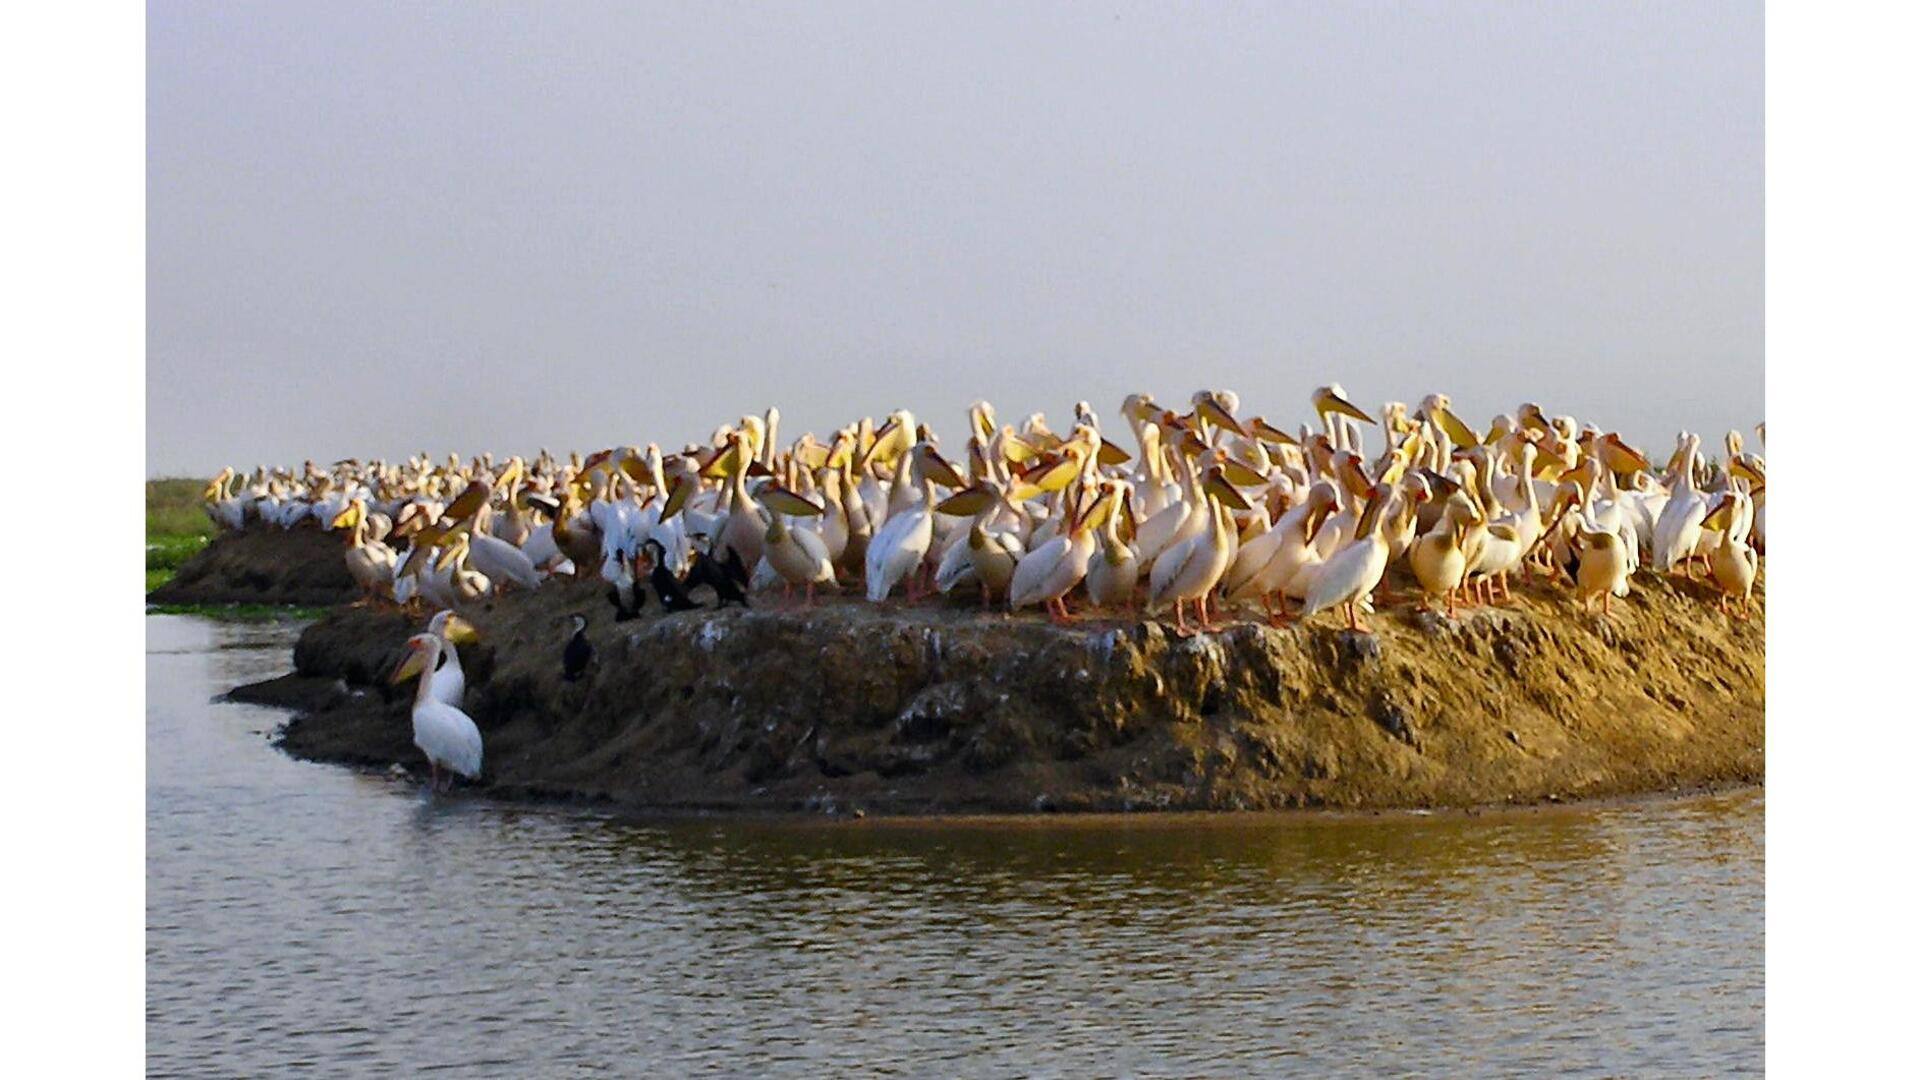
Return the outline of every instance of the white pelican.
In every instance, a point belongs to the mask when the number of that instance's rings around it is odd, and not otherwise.
[[[436,698],[430,678],[421,678],[411,712],[415,744],[428,759],[430,768],[430,789],[440,789],[439,770],[443,767],[470,780],[478,778],[482,769],[483,746],[481,734],[471,718],[460,709]],[[440,637],[431,633],[415,635],[408,639],[409,660],[416,655],[420,658],[418,665],[404,664],[395,673],[391,681],[397,684],[414,673],[433,671],[443,649]]]
[[[953,544],[942,561],[945,579],[939,582],[942,592],[948,592],[970,581],[979,584],[983,609],[988,607],[995,596],[1005,595],[1012,581],[1017,563],[1027,552],[1016,528],[990,527],[989,522],[1004,509],[1010,509],[1005,487],[998,480],[987,478],[943,501],[936,509],[945,514],[973,514],[973,520],[964,538]]]
[[[1226,598],[1228,602],[1237,603],[1258,598],[1266,609],[1270,623],[1276,619],[1275,600],[1279,603],[1278,618],[1285,618],[1285,597],[1292,595],[1305,596],[1306,583],[1295,586],[1295,580],[1310,568],[1316,570],[1322,559],[1316,546],[1316,538],[1337,504],[1337,494],[1332,483],[1321,481],[1314,484],[1303,501],[1285,512],[1268,533],[1242,547],[1241,553],[1260,560],[1238,584],[1230,586]],[[1269,537],[1277,538],[1270,544],[1262,544],[1262,551],[1255,551],[1254,546]]]
[[[908,575],[915,573],[932,546],[935,505],[933,489],[936,482],[951,487],[963,487],[964,481],[927,441],[917,442],[903,462],[903,472],[895,481],[896,488],[911,479],[921,488],[921,499],[890,516],[868,545],[865,559],[867,596],[870,601],[883,601],[901,581],[908,580],[909,599],[913,598],[914,586]]]
[[[237,530],[243,527],[246,519],[246,504],[232,495],[230,489],[235,479],[235,471],[230,467],[226,467],[209,483],[203,493],[205,510],[211,520],[219,527],[230,530]]]
[[[391,594],[398,561],[396,553],[385,543],[367,538],[367,513],[364,499],[356,498],[330,522],[330,529],[350,529],[349,547],[344,557],[350,574],[370,598]]]
[[[457,708],[463,704],[465,681],[457,645],[479,640],[473,626],[450,610],[442,610],[431,618],[424,632],[438,638],[445,647],[436,658],[436,666],[426,678],[431,684],[433,697]],[[396,683],[423,671],[424,656],[412,651],[398,667],[393,677]]]
[[[1707,498],[1697,487],[1693,478],[1693,469],[1700,441],[1698,435],[1687,433],[1682,436],[1678,455],[1677,478],[1666,504],[1653,526],[1652,543],[1652,561],[1654,570],[1669,573],[1682,561],[1690,557],[1699,541],[1703,522],[1708,511]]]
[[[1380,529],[1382,517],[1394,495],[1394,488],[1376,484],[1358,523],[1354,539],[1327,559],[1309,591],[1301,613],[1304,618],[1337,605],[1344,605],[1350,630],[1363,630],[1357,619],[1356,604],[1371,593],[1383,577],[1387,566],[1388,544]]]
[[[1724,539],[1709,555],[1709,570],[1720,595],[1717,605],[1722,612],[1728,611],[1728,600],[1736,598],[1740,601],[1741,618],[1746,618],[1751,605],[1751,591],[1758,574],[1758,558],[1748,541],[1753,515],[1752,499],[1736,486],[1723,493],[1707,520],[1724,533]]]
[[[1104,494],[1097,498],[1085,515],[1075,515],[1075,499],[1067,498],[1065,530],[1027,553],[1016,565],[1008,590],[1009,610],[1015,610],[1037,603],[1045,603],[1053,621],[1063,623],[1073,621],[1064,601],[1064,596],[1085,578],[1095,547],[1093,531],[1102,521],[1100,515],[1111,510],[1111,497]]]
[[[1230,509],[1247,510],[1251,506],[1227,480],[1219,466],[1209,468],[1200,485],[1201,504],[1197,509],[1206,516],[1201,532],[1163,552],[1152,564],[1149,581],[1149,607],[1156,610],[1169,601],[1175,604],[1177,633],[1186,636],[1185,604],[1190,601],[1196,604],[1201,632],[1212,632],[1217,629],[1205,599],[1226,572],[1232,560]]]
[[[1594,599],[1599,599],[1603,615],[1610,614],[1610,601],[1614,596],[1625,598],[1629,593],[1630,558],[1626,544],[1618,531],[1582,517],[1576,539],[1580,555],[1575,580],[1575,594],[1589,610]]]
[[[1423,593],[1425,608],[1432,610],[1435,598],[1441,595],[1446,597],[1448,619],[1455,618],[1458,590],[1464,580],[1467,568],[1467,558],[1461,542],[1467,525],[1483,520],[1477,508],[1464,494],[1457,493],[1445,501],[1440,521],[1430,530],[1416,539],[1408,552],[1408,560]]]
[[[1124,605],[1131,610],[1139,577],[1140,565],[1137,550],[1120,534],[1123,523],[1131,531],[1135,524],[1132,511],[1133,487],[1122,480],[1109,479],[1102,482],[1103,489],[1120,502],[1106,516],[1098,534],[1099,543],[1095,556],[1090,560],[1085,581],[1090,601],[1097,607],[1110,608]]]
[[[835,584],[835,573],[825,542],[817,531],[790,525],[788,516],[819,516],[825,508],[783,487],[773,487],[762,493],[760,500],[773,514],[764,534],[762,564],[770,567],[786,585],[789,593],[794,585],[804,586],[806,603],[812,605],[816,586]],[[771,422],[777,422],[777,412],[771,412]]]

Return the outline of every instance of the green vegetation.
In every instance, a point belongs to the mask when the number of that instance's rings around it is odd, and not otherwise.
[[[201,496],[206,481],[183,478],[147,481],[146,489],[146,591],[151,592],[167,582],[181,565],[204,547],[214,532],[214,526],[204,511]]]
[[[146,533],[149,545],[163,538],[188,537],[210,538],[214,533],[214,526],[204,511],[201,496],[207,481],[188,478],[149,480],[146,485]]]
[[[204,547],[214,532],[213,525],[204,512],[201,496],[206,482],[188,478],[149,480],[146,485],[146,590],[150,592],[164,584],[184,562]]]

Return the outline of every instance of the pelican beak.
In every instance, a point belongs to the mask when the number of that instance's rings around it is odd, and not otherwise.
[[[991,408],[984,402],[979,402],[969,408],[969,417],[972,423],[976,436],[983,442],[990,441],[994,432],[994,420]]]
[[[492,488],[488,483],[482,480],[474,480],[467,485],[460,494],[446,509],[442,516],[448,520],[459,521],[475,515],[490,499]]]
[[[909,447],[907,441],[909,434],[902,426],[898,417],[890,417],[875,434],[873,442],[859,461],[859,466],[863,471],[876,459],[883,461],[890,460]]]
[[[350,505],[332,519],[329,528],[336,529],[349,528],[357,524],[358,520],[357,507]]]
[[[1224,476],[1233,485],[1249,487],[1256,487],[1266,483],[1267,478],[1256,469],[1249,465],[1232,457],[1227,457],[1222,462],[1221,468]]]
[[[1213,395],[1209,394],[1196,405],[1196,413],[1215,425],[1242,437],[1247,437],[1247,431],[1218,401]]]
[[[1470,448],[1481,443],[1478,434],[1447,407],[1439,406],[1430,411],[1430,417],[1455,445],[1460,448]]]
[[[679,513],[698,486],[698,481],[693,475],[682,475],[674,485],[664,506],[660,521],[665,522]]]
[[[1309,544],[1316,538],[1320,530],[1332,516],[1333,505],[1329,502],[1315,506],[1309,511],[1305,523],[1305,539]]]
[[[524,479],[524,469],[520,461],[516,460],[509,463],[506,469],[502,471],[496,479],[495,486],[503,489],[507,489]]]
[[[964,489],[950,496],[935,506],[936,512],[952,516],[971,516],[979,513],[994,503],[993,490],[981,485],[976,485]]]
[[[923,451],[921,465],[926,475],[937,483],[950,488],[962,488],[967,483],[954,466],[936,451],[929,447]]]
[[[1251,506],[1235,487],[1231,485],[1219,469],[1210,472],[1203,485],[1206,491],[1221,501],[1224,505],[1237,510],[1250,510]]]
[[[1104,465],[1119,465],[1130,460],[1131,456],[1126,450],[1114,442],[1102,440],[1097,456],[1098,463]]]
[[[1703,520],[1703,526],[1724,532],[1731,520],[1731,513],[1734,503],[1730,497],[1722,496],[1711,512]]]
[[[1003,452],[1008,461],[1014,464],[1023,464],[1039,457],[1041,452],[1033,445],[1009,429],[1002,439]]]
[[[1050,493],[1059,491],[1066,487],[1079,472],[1080,462],[1072,456],[1062,456],[1057,462],[1049,466],[1045,465],[1037,466],[1024,480],[1031,483],[1041,492]]]
[[[1115,498],[1111,492],[1102,492],[1087,511],[1080,519],[1080,527],[1091,530],[1100,529],[1114,509]]]
[[[1008,501],[1012,504],[1024,503],[1048,493],[1025,479],[1016,479],[1013,484],[1008,494]]]
[[[479,640],[477,629],[469,622],[457,614],[449,615],[444,625],[443,636],[450,642],[457,644],[472,644]]]
[[[1377,425],[1377,421],[1362,410],[1339,395],[1329,390],[1322,395],[1317,405],[1322,414],[1335,413],[1350,417],[1365,423]]]
[[[1277,445],[1299,445],[1298,439],[1275,427],[1263,418],[1256,418],[1250,423],[1250,428],[1254,436],[1265,442]]]
[[[818,516],[825,512],[825,507],[782,486],[774,486],[761,493],[759,497],[760,502],[776,512],[798,516]]]
[[[389,685],[397,685],[421,673],[424,666],[424,654],[418,645],[410,640],[407,646],[407,655],[389,678]]]

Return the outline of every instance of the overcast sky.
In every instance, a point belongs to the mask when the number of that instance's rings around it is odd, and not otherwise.
[[[1119,398],[1141,388],[1172,404],[1202,385],[1237,390],[1248,412],[1299,422],[1311,387],[1337,379],[1366,407],[1445,389],[1475,422],[1528,398],[1667,450],[1681,425],[1718,436],[1763,418],[1763,29],[1760,3],[1094,5],[862,4],[201,4],[149,4],[148,473],[159,475],[314,458],[570,448],[702,438],[719,422],[778,404],[785,438],[906,405],[959,445],[967,402],[987,396],[1008,421],[1039,409],[1061,422],[1084,397],[1114,426]]]

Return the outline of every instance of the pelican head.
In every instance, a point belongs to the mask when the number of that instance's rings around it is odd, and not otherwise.
[[[1343,415],[1370,424],[1378,424],[1375,420],[1348,400],[1342,387],[1337,383],[1317,388],[1312,394],[1312,405],[1324,421],[1330,415]]]

